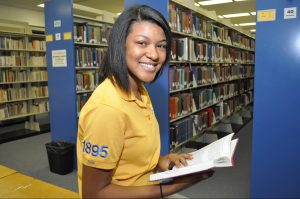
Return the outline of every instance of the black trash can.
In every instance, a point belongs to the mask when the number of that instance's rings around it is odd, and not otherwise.
[[[70,143],[62,141],[52,141],[54,142],[46,143],[46,146],[48,158],[50,170],[51,172],[63,175],[67,174],[73,171],[74,164],[74,160],[75,144]]]

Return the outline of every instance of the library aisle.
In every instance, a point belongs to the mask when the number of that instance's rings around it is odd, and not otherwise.
[[[188,198],[249,198],[250,196],[251,157],[252,145],[252,130],[253,124],[252,120],[242,128],[236,133],[234,137],[239,138],[238,144],[235,152],[234,159],[234,167],[226,168],[216,168],[213,176],[207,180],[201,182],[185,190],[180,193]]]

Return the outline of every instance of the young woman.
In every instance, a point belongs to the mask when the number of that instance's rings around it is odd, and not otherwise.
[[[78,183],[80,196],[84,198],[157,198],[173,194],[187,187],[212,175],[211,171],[179,177],[167,184],[162,185],[158,182],[150,182],[148,177],[156,171],[156,169],[167,170],[170,164],[178,166],[187,164],[186,159],[193,158],[188,154],[169,154],[160,158],[160,136],[158,123],[155,117],[149,96],[143,83],[151,83],[156,79],[169,59],[171,48],[171,34],[168,24],[159,12],[145,5],[130,7],[122,13],[116,21],[111,32],[107,56],[104,62],[102,73],[103,79],[81,111],[79,119],[77,146],[78,170]]]

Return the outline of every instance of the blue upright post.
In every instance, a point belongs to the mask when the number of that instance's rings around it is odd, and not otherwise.
[[[299,101],[300,95],[300,22],[299,17],[295,11],[300,8],[299,0],[274,0],[270,1],[257,1],[256,47],[255,79],[253,144],[252,163],[251,190],[251,198],[287,198],[289,197],[300,198],[300,165],[299,156],[300,146],[299,142],[300,138],[299,116],[300,110],[300,105]]]
[[[49,97],[50,105],[50,124],[52,140],[61,140],[76,143],[77,127],[76,93],[76,84],[74,62],[74,52],[73,29],[73,0],[46,0],[45,5],[46,42],[47,52],[46,52],[48,76]]]
[[[155,114],[159,123],[160,127],[161,139],[161,154],[165,154],[169,153],[169,97],[168,76],[169,66],[165,66],[163,70],[163,74],[157,79],[155,83],[147,85],[146,86],[152,101],[154,108]],[[135,5],[142,4],[148,5],[161,12],[168,22],[168,0],[159,0],[161,1],[153,0],[125,0],[125,8]]]

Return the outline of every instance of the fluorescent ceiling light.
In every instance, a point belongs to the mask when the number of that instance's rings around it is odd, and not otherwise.
[[[239,17],[250,16],[250,14],[248,13],[237,13],[235,14],[230,14],[222,15],[226,18],[230,18]]]
[[[250,22],[252,23],[240,23],[239,26],[252,26],[257,24],[254,22]]]
[[[197,3],[203,6],[211,5],[220,4],[233,2],[233,0],[209,0],[205,1],[200,1]]]
[[[195,6],[199,7],[200,5],[198,3],[194,3]]]
[[[256,29],[251,29],[250,32],[256,32]]]
[[[248,0],[233,0],[236,2],[246,1]]]
[[[225,18],[221,15],[218,15],[218,18]]]
[[[239,24],[234,24],[234,26],[239,26]]]
[[[37,5],[39,7],[43,7],[44,9],[44,3]]]
[[[251,15],[256,15],[256,12],[250,12]]]

